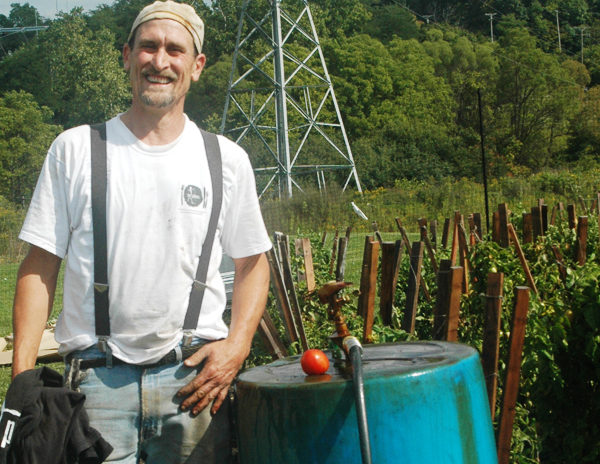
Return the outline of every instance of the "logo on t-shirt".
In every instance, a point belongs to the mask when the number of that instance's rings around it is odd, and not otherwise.
[[[204,201],[206,197],[206,192],[203,192],[199,187],[192,185],[187,185],[183,190],[182,194],[185,201],[189,206],[196,207],[200,205]]]

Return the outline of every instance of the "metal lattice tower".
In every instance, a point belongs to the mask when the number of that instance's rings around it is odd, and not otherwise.
[[[282,6],[285,0],[244,0],[220,133],[229,135],[249,151],[254,166],[260,195],[276,187],[279,197],[292,197],[293,186],[302,191],[302,185],[316,184],[321,190],[326,188],[326,176],[342,184],[344,191],[353,178],[358,190],[362,191],[351,151],[332,84],[307,0],[286,0],[286,11]]]

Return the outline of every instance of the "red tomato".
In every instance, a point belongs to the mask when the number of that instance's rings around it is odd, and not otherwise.
[[[327,357],[323,351],[316,349],[310,349],[305,352],[302,356],[301,361],[301,366],[304,372],[309,375],[320,375],[324,373],[328,370],[329,366],[329,361]]]

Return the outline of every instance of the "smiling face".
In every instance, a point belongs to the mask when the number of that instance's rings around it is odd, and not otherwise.
[[[185,95],[189,89],[191,82],[198,80],[205,62],[205,56],[201,54],[196,55],[192,36],[184,26],[175,21],[167,19],[155,19],[141,24],[137,29],[133,50],[126,44],[123,50],[124,64],[125,71],[129,71],[133,94],[133,106],[140,105],[148,109],[158,109],[178,107],[182,109]]]

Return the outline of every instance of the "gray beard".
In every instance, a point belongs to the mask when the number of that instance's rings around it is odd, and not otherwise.
[[[139,95],[141,101],[147,106],[157,108],[163,108],[168,106],[175,102],[175,98],[172,93],[164,94],[149,94],[144,92],[140,92]]]

